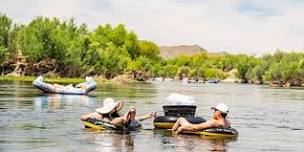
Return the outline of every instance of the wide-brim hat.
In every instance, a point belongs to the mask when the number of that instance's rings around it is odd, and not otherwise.
[[[99,113],[104,114],[110,113],[113,109],[115,109],[118,104],[118,103],[113,100],[115,99],[110,98],[106,98],[103,102],[103,107],[96,109],[94,110]]]

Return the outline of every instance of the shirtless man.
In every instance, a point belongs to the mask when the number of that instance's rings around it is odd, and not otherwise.
[[[176,132],[177,134],[182,132],[183,131],[199,131],[204,130],[210,128],[229,128],[230,126],[230,121],[226,119],[226,117],[229,111],[229,109],[227,105],[223,103],[221,103],[214,107],[210,108],[214,110],[213,117],[212,119],[202,123],[198,124],[192,124],[182,117],[178,118],[176,122],[172,128],[172,131]]]

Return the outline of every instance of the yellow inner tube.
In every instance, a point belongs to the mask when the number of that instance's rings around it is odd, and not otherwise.
[[[85,127],[91,128],[99,130],[105,130],[106,128],[100,125],[96,125],[89,122],[83,121]]]
[[[223,133],[219,132],[220,133],[205,131],[198,131],[194,132],[190,131],[184,131],[181,133],[186,134],[198,135],[202,137],[220,138],[233,138],[238,136],[238,134],[236,130],[232,129],[231,132],[227,133]],[[175,123],[165,122],[155,122],[154,125],[157,128],[162,129],[166,129],[170,128],[171,129],[174,124]],[[104,126],[100,125],[96,125],[89,122],[83,121],[83,122],[86,127],[95,129],[99,130],[103,130],[108,129]]]
[[[123,131],[127,131],[141,129],[141,126],[139,122],[137,121],[133,121],[129,124],[126,126],[117,126],[107,122],[99,120],[98,120],[94,122],[90,121],[83,121],[84,125],[86,128],[90,128],[98,130],[105,130],[109,129]]]
[[[238,136],[238,132],[235,129],[231,128],[224,129],[218,128],[214,128],[214,131],[213,129],[209,129],[202,131],[194,131],[196,132],[188,131],[184,131],[181,133],[186,134],[198,135],[203,137],[218,138],[231,138],[236,137]],[[154,122],[154,124],[155,128],[160,129],[171,129],[173,127],[174,123],[175,122]]]
[[[223,138],[233,138],[238,136],[238,134],[232,134],[216,133],[204,131],[190,132],[192,131],[184,131],[181,133],[186,134],[188,134],[199,135],[203,137],[208,137]]]
[[[155,127],[155,128],[162,129],[171,129],[175,123],[176,122],[155,122],[153,123]]]

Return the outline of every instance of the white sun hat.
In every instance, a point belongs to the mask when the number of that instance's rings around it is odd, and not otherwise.
[[[118,104],[118,103],[113,100],[115,99],[110,98],[106,98],[103,102],[103,107],[96,109],[94,110],[97,112],[102,114],[106,114],[112,111]]]
[[[220,103],[215,107],[210,108],[213,109],[221,111],[223,113],[224,113],[228,114],[229,112],[229,108],[226,104],[222,103]]]

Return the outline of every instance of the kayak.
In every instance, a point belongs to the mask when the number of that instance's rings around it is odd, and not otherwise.
[[[85,121],[83,121],[85,128],[90,128],[98,130],[109,130],[126,131],[131,131],[141,129],[141,125],[138,120],[132,121],[131,121],[129,125],[123,126],[117,126],[110,123],[102,120],[93,119],[89,119]]]
[[[92,91],[96,88],[96,82],[90,77],[86,77],[86,82],[81,83],[75,86],[82,86],[80,87],[75,87],[72,85],[63,86],[54,84],[50,84],[45,82],[43,82],[43,78],[44,77],[40,76],[35,80],[34,80],[32,84],[37,88],[41,90],[46,93],[64,94],[68,94],[83,95],[87,94]]]
[[[232,128],[212,128],[208,129],[205,129],[207,130],[193,132],[189,131],[183,131],[182,134],[187,134],[198,135],[203,137],[218,138],[233,138],[238,136],[238,133],[236,129]]]

